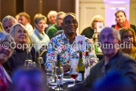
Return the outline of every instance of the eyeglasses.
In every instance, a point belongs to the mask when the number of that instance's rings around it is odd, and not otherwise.
[[[72,24],[70,23],[76,24],[78,22],[75,20],[71,20],[73,21],[68,20],[64,22],[66,23],[64,24]]]
[[[132,38],[133,38],[133,35],[129,35],[131,36],[124,36],[123,39]]]

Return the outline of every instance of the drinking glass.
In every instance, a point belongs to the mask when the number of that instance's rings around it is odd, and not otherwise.
[[[48,63],[46,67],[48,68],[46,68],[47,72],[46,72],[48,80],[48,84],[51,89],[55,89],[57,84],[56,85],[55,74],[55,65],[54,58],[53,56],[51,60],[48,60]]]
[[[75,84],[75,79],[77,78],[78,74],[78,72],[77,67],[71,67],[70,71],[70,75],[72,78],[74,82],[74,86]]]
[[[63,72],[63,67],[55,67],[55,75],[58,82],[57,85],[58,83],[58,88],[54,89],[59,91],[62,90],[63,90],[63,87],[62,89],[60,85],[63,84],[62,82],[64,71]]]
[[[55,56],[53,56],[52,59],[52,66],[51,64],[52,68],[50,81],[51,83],[55,83],[55,61],[54,63]]]
[[[24,67],[28,68],[32,68],[33,67],[33,63],[32,60],[25,60],[24,65]]]

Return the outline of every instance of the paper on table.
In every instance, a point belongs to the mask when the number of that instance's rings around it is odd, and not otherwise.
[[[73,82],[73,79],[71,78],[63,78],[63,84],[69,82]],[[55,82],[49,82],[50,85],[57,85],[57,82],[53,83]]]
[[[68,87],[69,88],[74,86],[74,84],[69,84]]]
[[[63,78],[63,82],[73,82],[73,79],[71,78]]]
[[[97,32],[101,32],[103,28],[103,23],[101,22],[97,22]]]
[[[83,35],[79,35],[75,37],[76,44],[76,48],[77,52],[79,50],[86,50],[85,43],[85,36]]]
[[[82,74],[80,73],[78,73],[78,75],[76,79],[78,81],[82,81]]]
[[[71,60],[70,64],[72,68],[77,67],[78,63],[78,60],[80,59],[73,59],[75,58],[71,59]]]

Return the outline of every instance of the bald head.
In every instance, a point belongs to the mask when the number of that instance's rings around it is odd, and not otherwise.
[[[101,49],[102,49],[103,55],[109,58],[112,58],[115,54],[116,56],[116,54],[118,51],[119,50],[120,36],[118,31],[109,27],[105,27],[101,32],[99,36],[99,41]]]
[[[116,38],[120,41],[121,40],[120,35],[118,30],[108,27],[105,27],[100,33],[99,37],[99,41],[101,41],[101,35],[107,32],[113,32],[111,33],[115,34]]]

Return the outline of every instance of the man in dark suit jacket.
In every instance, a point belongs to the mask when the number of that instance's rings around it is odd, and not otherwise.
[[[101,47],[104,57],[104,59],[102,60],[91,69],[90,72],[89,76],[86,79],[86,80],[81,83],[78,84],[72,88],[70,88],[70,91],[90,91],[92,88],[94,83],[101,78],[103,78],[109,73],[112,71],[116,70],[120,72],[123,76],[129,78],[132,82],[135,88],[136,91],[136,64],[135,60],[128,56],[129,55],[124,54],[119,51],[119,47],[115,46],[120,44],[120,39],[119,32],[116,30],[108,27],[104,28],[100,34],[99,40],[100,42]]]

